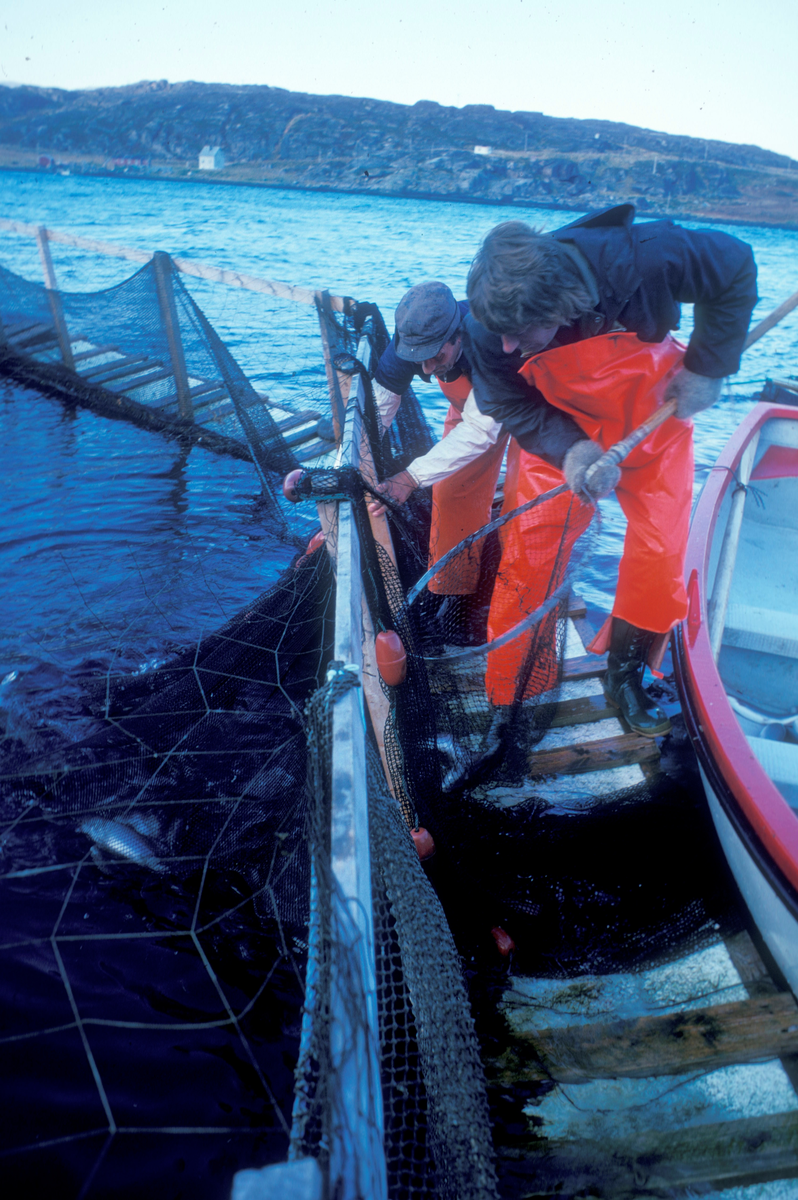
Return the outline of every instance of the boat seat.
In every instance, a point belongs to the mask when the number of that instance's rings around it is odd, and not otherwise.
[[[733,603],[728,606],[723,637],[723,645],[791,658],[798,658],[798,614],[740,604]]]
[[[794,743],[775,741],[758,737],[747,737],[748,744],[762,767],[793,809],[798,809],[798,744]]]

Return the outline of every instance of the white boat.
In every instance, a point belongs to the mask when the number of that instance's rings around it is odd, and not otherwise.
[[[709,806],[724,852],[755,923],[793,993],[798,991],[798,410],[793,392],[768,385],[773,401],[758,403],[737,429],[709,476],[694,513],[686,561],[689,612],[677,636],[677,674],[686,722],[698,759]]]

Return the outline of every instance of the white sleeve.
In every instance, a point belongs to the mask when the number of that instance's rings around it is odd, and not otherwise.
[[[392,392],[376,382],[373,385],[373,394],[377,410],[382,422],[383,430],[387,431],[391,424],[401,403],[401,396]]]
[[[478,409],[472,389],[463,410],[463,418],[449,434],[424,455],[417,458],[409,465],[408,471],[420,486],[427,486],[438,482],[474,461],[497,442],[502,432],[502,425]]]

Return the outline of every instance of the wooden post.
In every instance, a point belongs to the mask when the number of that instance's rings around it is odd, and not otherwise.
[[[60,293],[58,292],[55,274],[49,247],[48,230],[43,226],[37,226],[36,235],[53,322],[63,362],[69,369],[75,369],[70,340],[64,316]]]
[[[332,351],[330,342],[329,331],[325,317],[324,305],[330,295],[325,291],[316,291],[315,300],[319,320],[325,366],[331,403],[332,419],[336,444],[340,446],[343,434],[345,413],[352,378],[335,370],[332,361]]]
[[[174,296],[172,276],[172,264],[169,255],[164,252],[156,252],[152,258],[160,310],[174,375],[179,414],[184,419],[193,423],[194,415]]]

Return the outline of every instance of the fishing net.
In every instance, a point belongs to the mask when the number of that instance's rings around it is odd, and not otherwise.
[[[333,1143],[356,1137],[330,1093],[330,980],[334,973],[355,1038],[367,1035],[357,980],[362,950],[330,868],[331,713],[352,681],[333,659],[335,522],[311,545],[318,523],[313,503],[288,504],[281,477],[301,460],[274,413],[274,399],[289,417],[307,403],[309,325],[298,334],[296,363],[283,374],[266,366],[272,405],[266,406],[183,284],[162,260],[101,295],[59,297],[69,330],[169,364],[157,272],[167,273],[191,387],[222,389],[215,450],[251,456],[261,482],[263,515],[286,558],[277,582],[212,632],[180,639],[166,660],[135,671],[118,643],[72,680],[73,737],[18,737],[10,724],[2,748],[2,932],[3,1177],[14,1190],[48,1188],[66,1196],[228,1196],[234,1171],[310,1154],[327,1167]],[[516,940],[515,968],[568,973],[640,962],[678,938],[700,940],[724,911],[722,884],[703,860],[701,893],[692,886],[703,841],[689,794],[657,780],[606,773],[603,788],[534,774],[528,756],[552,734],[569,690],[571,584],[591,553],[597,529],[562,491],[519,506],[507,492],[504,510],[427,572],[433,500],[424,490],[389,515],[392,545],[375,540],[365,501],[377,482],[428,449],[433,440],[412,391],[384,436],[357,347],[364,335],[378,356],[388,336],[377,308],[348,301],[341,310],[319,297],[330,372],[317,376],[313,412],[334,425],[353,385],[363,381],[365,429],[374,471],[365,478],[336,470],[331,459],[307,472],[305,495],[329,505],[339,495],[352,503],[362,552],[362,587],[375,633],[398,632],[408,661],[404,683],[378,683],[390,709],[384,729],[368,709],[368,778],[379,1076],[361,1081],[383,1126],[389,1197],[488,1198],[496,1194],[486,1093],[462,967],[478,952],[495,953],[490,931],[500,925]],[[7,371],[68,399],[114,414],[111,384],[78,379],[32,343],[3,355]],[[1,271],[0,316],[7,333],[28,319],[52,329],[52,300],[43,289]],[[173,436],[187,435],[170,376],[147,385],[137,401]],[[422,866],[410,833],[421,824],[433,834],[438,854]],[[141,596],[141,624],[158,612],[163,592]],[[557,536],[535,543],[555,502]],[[516,546],[524,546],[524,574],[509,566]]]

